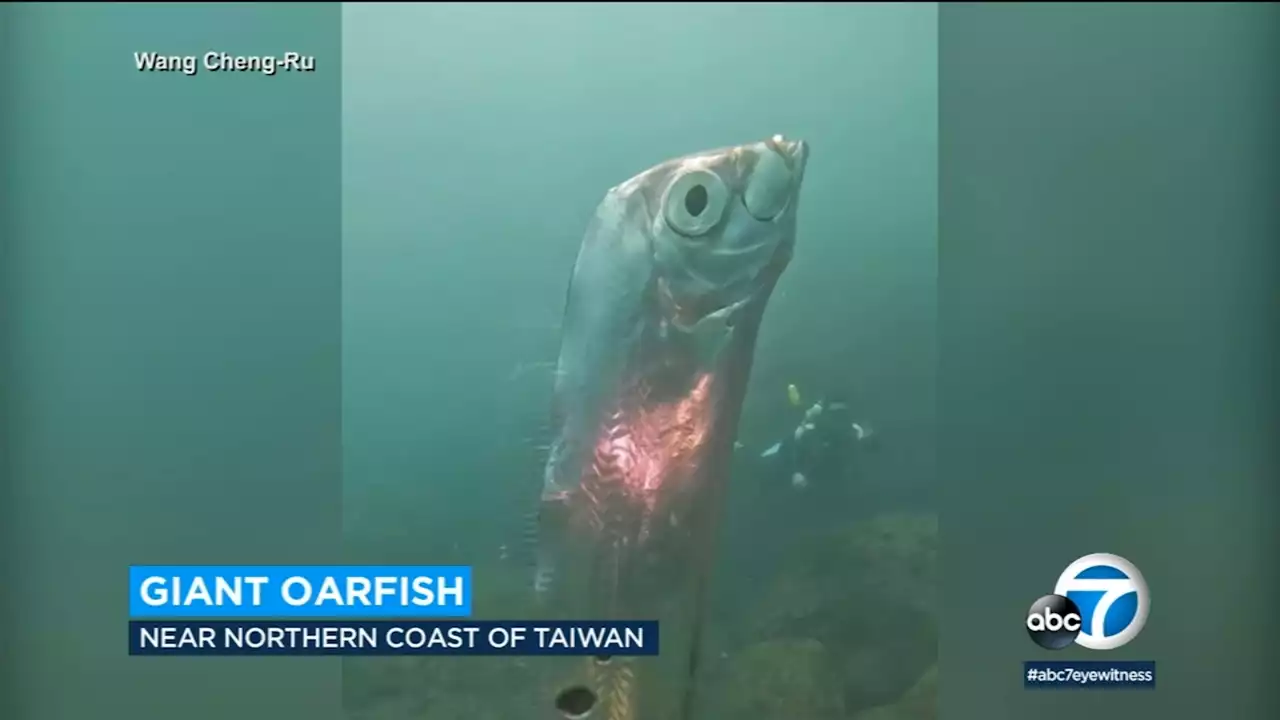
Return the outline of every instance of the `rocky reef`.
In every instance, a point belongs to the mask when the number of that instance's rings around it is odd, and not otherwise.
[[[853,715],[854,720],[915,720],[932,719],[937,717],[937,668],[936,663],[895,703],[874,708]]]
[[[784,572],[740,623],[739,649],[727,652],[721,669],[707,681],[715,720],[920,720],[936,717],[937,639],[937,520],[934,514],[898,513],[882,515],[817,535],[797,547]]]
[[[704,687],[698,720],[931,720],[936,717],[937,657],[937,516],[931,513],[890,513],[814,534],[790,548],[780,570],[756,601],[721,615],[716,627],[709,628],[708,658],[698,682]],[[347,661],[344,674],[344,690],[349,716],[356,720],[504,720],[522,716],[532,698],[518,689],[529,686],[531,661],[519,658],[394,658]],[[524,578],[514,569],[496,567],[483,570],[490,588],[477,615],[492,617],[530,617],[522,598]]]
[[[732,660],[728,672],[728,680],[723,689],[728,691],[720,701],[718,715],[728,720],[764,718],[842,718],[844,702],[839,689],[839,668],[833,661],[832,655],[821,642],[808,638],[766,640],[749,646]]]

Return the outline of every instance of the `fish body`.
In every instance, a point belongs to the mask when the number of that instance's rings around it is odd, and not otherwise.
[[[552,444],[546,464],[536,526],[536,587],[547,615],[571,619],[655,619],[661,621],[661,657],[566,663],[557,697],[570,693],[577,702],[584,687],[595,695],[589,717],[611,720],[685,720],[691,704],[705,582],[711,570],[716,531],[759,324],[773,289],[793,254],[799,195],[808,154],[806,143],[775,138],[696,154],[664,162],[611,189],[599,205],[582,242],[568,288],[555,381]]]

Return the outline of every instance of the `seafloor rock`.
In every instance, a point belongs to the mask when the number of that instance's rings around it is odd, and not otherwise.
[[[862,592],[872,596],[880,602],[906,605],[931,616],[936,615],[937,593],[937,515],[930,513],[892,513],[874,517],[836,532],[831,540],[832,560],[845,568],[840,575],[861,586]]]
[[[938,674],[938,668],[936,664],[929,669],[904,697],[902,702],[913,707],[922,712],[927,711],[930,717],[936,716],[937,708]]]
[[[904,606],[930,616],[936,615],[937,593],[937,519],[934,513],[904,513],[880,515],[813,536],[797,547],[785,573],[775,581],[756,617],[784,614],[810,616],[819,607],[856,601],[859,605]]]
[[[721,697],[721,712],[715,715],[730,720],[835,720],[843,716],[842,700],[832,676],[832,664],[822,644],[813,639],[768,640],[750,647],[732,659],[727,684]]]
[[[938,675],[937,666],[933,665],[898,702],[873,708],[854,715],[854,720],[934,720],[937,716],[937,687]]]
[[[394,657],[390,658],[348,658],[343,660],[342,680],[344,705],[350,714],[357,715],[367,709],[389,705],[400,705],[407,701],[406,688],[413,687],[424,673],[424,659],[409,657]]]
[[[344,705],[349,720],[502,720],[520,716],[534,699],[532,679],[520,658],[486,657],[407,657],[391,658],[348,659],[343,665]]]
[[[839,695],[847,713],[896,704],[937,658],[936,603],[937,519],[933,514],[894,513],[882,515],[817,536],[806,546],[799,546],[786,574],[771,584],[744,625],[755,641],[770,640],[786,642],[788,638],[817,638],[824,646],[824,661],[831,667],[822,677]]]
[[[823,611],[826,601],[821,583],[814,579],[802,575],[786,578],[768,586],[755,610],[747,632],[757,639],[794,635],[806,625],[820,623],[819,615]]]
[[[937,518],[931,514],[895,513],[860,521],[801,543],[787,553],[786,574],[772,579],[752,579],[764,589],[757,602],[745,616],[735,609],[718,617],[717,641],[701,679],[716,720],[931,720],[936,717]],[[344,693],[351,720],[503,720],[520,715],[536,697],[536,679],[521,658],[392,658],[347,660],[344,673]],[[527,601],[527,575],[503,563],[485,569],[486,599],[475,608],[479,617],[538,617]]]

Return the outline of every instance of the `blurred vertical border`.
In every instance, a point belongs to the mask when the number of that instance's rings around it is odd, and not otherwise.
[[[134,661],[126,656],[127,567],[131,564],[331,563],[341,554],[341,5],[314,3],[7,3],[0,6],[0,217],[0,535],[0,716],[10,720],[67,720],[111,714],[137,718],[330,718],[341,712],[338,660],[204,664]],[[133,53],[198,54],[213,50],[254,56],[295,51],[317,57],[317,72],[293,75],[140,73]]]
[[[1280,151],[1280,8],[1273,4],[1046,4],[960,3],[940,7],[940,466],[942,488],[942,717],[952,720],[987,718],[1274,717],[1277,625],[1269,619],[1277,586],[1277,354],[1280,330]],[[1139,638],[1106,659],[1157,660],[1160,686],[1152,693],[1028,693],[1021,690],[1020,661],[1043,658],[1020,626],[1030,601],[1048,592],[1068,562],[1090,552],[1120,553],[1142,569],[1153,594],[1150,620]],[[1086,657],[1075,647],[1051,659]]]

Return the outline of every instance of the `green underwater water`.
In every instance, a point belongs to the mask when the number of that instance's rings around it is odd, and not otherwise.
[[[390,5],[315,3],[0,3],[0,603],[0,718],[74,720],[126,714],[138,720],[526,717],[530,664],[484,660],[343,662],[336,658],[162,661],[124,656],[122,573],[131,564],[467,563],[478,567],[484,616],[524,615],[528,581],[515,552],[544,461],[553,359],[569,267],[592,209],[608,187],[670,156],[781,133],[812,145],[796,254],[765,315],[715,571],[697,719],[928,714],[942,666],[946,718],[1276,718],[1275,649],[1265,618],[1273,593],[1275,247],[1277,6],[1263,3],[846,5],[842,4]],[[1140,566],[1156,597],[1148,628],[1115,658],[1159,661],[1159,687],[1142,693],[1027,692],[1019,663],[1040,657],[1018,621],[1071,559],[1095,550],[1118,552]],[[838,506],[780,484],[756,456],[796,424],[787,385],[808,399],[837,389],[849,392],[881,442]],[[300,51],[318,57],[317,72],[290,76],[138,73],[134,52],[203,52]]]
[[[344,543],[360,561],[463,562],[477,566],[477,603],[491,617],[527,615],[529,573],[519,560],[521,521],[540,488],[554,358],[567,276],[591,214],[607,189],[666,158],[782,134],[811,144],[795,256],[768,305],[742,421],[706,636],[698,720],[839,719],[900,700],[936,663],[934,454],[937,225],[937,19],[934,5],[658,5],[346,6],[343,27],[343,237]],[[343,690],[350,713],[366,718],[506,718],[538,700],[511,688],[504,704],[492,690],[529,685],[524,660],[347,661]],[[758,453],[794,429],[801,411],[788,402],[786,386],[795,383],[806,406],[827,392],[847,392],[886,443],[857,475],[847,503],[837,505],[767,488],[788,483]]]

